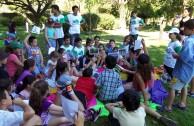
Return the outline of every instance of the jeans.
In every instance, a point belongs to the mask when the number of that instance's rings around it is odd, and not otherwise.
[[[73,46],[75,46],[75,39],[78,37],[80,37],[80,34],[70,34],[70,44]]]
[[[41,74],[39,73],[44,74],[45,70],[45,68],[41,69],[41,64],[40,63],[36,63],[36,67],[34,71],[35,75],[39,74]]]
[[[137,40],[138,36],[138,34],[134,35],[130,35],[132,34],[129,35],[135,40],[133,41]]]
[[[56,50],[56,40],[50,39],[49,42],[52,48],[53,46]],[[48,51],[49,49],[49,44],[47,42],[46,47]]]

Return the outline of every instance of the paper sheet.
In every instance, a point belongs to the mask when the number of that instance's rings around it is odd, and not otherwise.
[[[78,111],[78,103],[74,101],[68,99],[63,96],[61,96],[62,106],[65,117],[72,123],[74,124],[74,117],[75,115]]]
[[[33,33],[40,34],[40,29],[41,31],[40,27],[34,26],[33,27],[31,32]]]
[[[54,47],[50,47],[48,51],[49,56],[51,52],[55,51],[55,48]]]
[[[134,50],[140,49],[142,46],[143,48],[142,44],[141,40],[142,42],[142,38],[138,38],[140,39],[135,40],[135,45]]]

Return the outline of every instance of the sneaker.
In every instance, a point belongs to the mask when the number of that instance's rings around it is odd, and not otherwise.
[[[164,116],[162,116],[161,118],[160,116],[160,121],[164,123],[169,126],[177,126],[177,123],[174,121]]]
[[[94,109],[89,109],[90,113],[90,121],[95,122],[96,122],[102,111],[102,108],[100,106],[99,110],[95,111]]]

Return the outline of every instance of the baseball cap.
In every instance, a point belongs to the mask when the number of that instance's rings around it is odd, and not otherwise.
[[[8,57],[9,55],[9,53],[4,52],[6,51],[0,50],[0,60],[2,60]]]
[[[10,48],[14,49],[17,48],[23,48],[25,46],[22,44],[19,43],[21,42],[15,41],[11,42],[10,43]]]
[[[62,74],[64,75],[61,75],[56,83],[57,86],[61,89],[65,88],[66,86],[71,85],[72,81],[72,80],[71,76],[67,74]]]
[[[173,28],[167,33],[178,33],[179,35],[180,32],[178,28]]]
[[[47,23],[50,25],[54,23],[54,20],[51,18],[49,18]]]

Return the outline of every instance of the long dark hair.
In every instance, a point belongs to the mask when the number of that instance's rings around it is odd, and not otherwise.
[[[13,78],[14,82],[20,77],[24,70],[28,70],[35,65],[35,60],[31,59],[28,59],[24,61],[24,67],[18,67],[15,73],[14,74],[14,80]]]
[[[189,12],[189,17],[192,17],[193,8],[192,7],[188,7],[188,8],[183,9],[186,10]]]
[[[27,75],[23,80],[23,83],[18,85],[16,89],[16,93],[18,94],[23,90],[26,88],[27,88],[27,86],[32,84],[36,79],[35,77],[31,75]]]
[[[148,55],[144,54],[140,54],[138,58],[137,69],[137,73],[139,73],[143,80],[145,82],[149,81],[151,79],[151,75],[152,67],[151,69],[150,59]]]
[[[31,92],[29,100],[29,104],[33,109],[35,112],[35,114],[39,115],[42,113],[40,113],[42,109],[43,105],[42,107],[42,103],[44,99],[44,97],[43,97],[47,92],[49,88],[47,82],[44,80],[40,80],[36,82],[35,81],[34,87]]]
[[[56,71],[56,76],[55,80],[57,81],[60,76],[64,71],[68,71],[68,64],[66,62],[62,62],[62,61],[60,58],[57,62]]]

